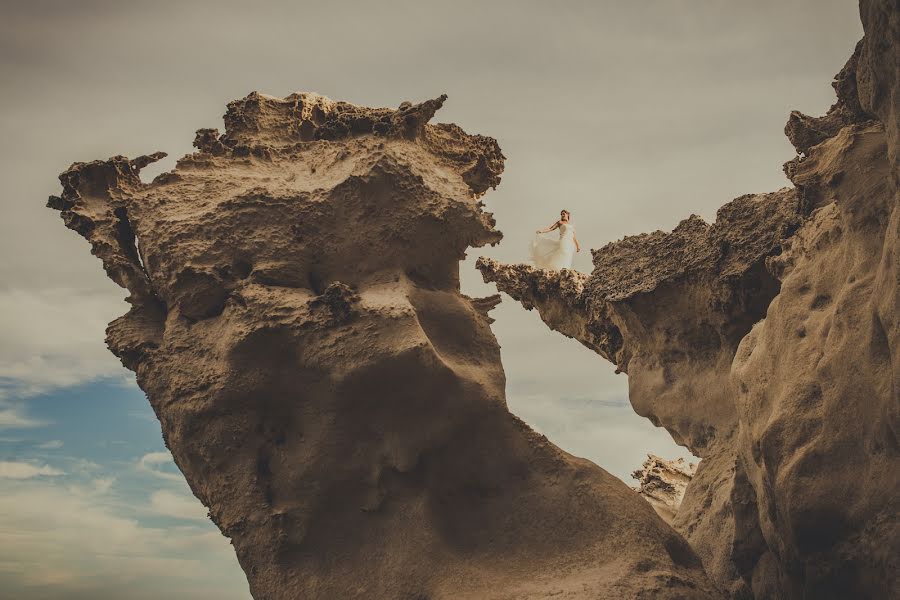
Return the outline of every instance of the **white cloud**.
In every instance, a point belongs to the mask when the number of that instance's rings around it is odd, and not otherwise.
[[[195,497],[164,490],[153,492],[150,499],[152,510],[161,515],[182,519],[201,520],[207,520],[207,509]]]
[[[0,399],[21,399],[58,388],[76,385],[103,377],[123,376],[123,368],[105,346],[104,333],[107,323],[125,312],[127,308],[120,293],[111,289],[109,293],[88,292],[69,289],[52,289],[32,290],[10,289],[0,291],[0,332],[4,341],[0,346]],[[4,417],[0,412],[0,424],[13,417],[13,423],[6,426],[27,426],[15,422],[16,413]]]
[[[172,462],[172,458],[170,452],[161,451],[144,454],[140,459],[139,463],[144,466],[151,465],[157,465]]]
[[[64,443],[62,440],[51,440],[38,444],[37,448],[44,449],[59,449],[63,447]]]
[[[547,436],[549,440],[572,454],[588,459],[630,485],[632,471],[639,467],[649,452],[671,459],[682,457],[689,461],[698,461],[688,450],[677,445],[664,429],[655,427],[650,421],[637,415],[623,397],[619,402],[596,399],[592,397],[570,397],[543,388],[531,393],[512,393],[508,399],[510,410],[534,428]]]
[[[83,497],[102,495],[109,493],[115,480],[113,476],[96,478],[85,483],[79,483],[66,486],[67,492],[74,496]]]
[[[42,426],[47,423],[25,416],[22,412],[20,408],[13,406],[0,404],[0,429],[15,428],[29,428]],[[0,382],[0,400],[3,396],[3,384]]]
[[[71,465],[71,471],[76,472],[83,476],[89,476],[98,471],[102,468],[100,464],[90,460],[78,457],[65,457],[66,460],[70,461]]]
[[[167,471],[163,468],[169,466],[174,467],[174,462],[169,452],[152,452],[144,455],[140,458],[137,464],[138,470],[150,473],[156,476],[166,480],[182,482],[184,481],[183,475],[179,472],[175,471]]]
[[[102,478],[98,478],[92,481],[92,485],[94,490],[98,493],[105,493],[109,492],[115,480],[115,477],[106,477]]]
[[[129,598],[140,600],[167,596],[188,599],[215,597],[230,600],[249,599],[246,582],[227,540],[208,523],[171,527],[148,527],[129,515],[135,511],[105,494],[104,484],[83,487],[80,494],[73,494],[69,488],[49,480],[12,481],[0,496],[0,588],[13,597],[28,598]]]
[[[11,479],[28,479],[41,476],[50,477],[64,475],[64,472],[48,465],[38,465],[26,462],[6,461],[0,461],[0,478]]]

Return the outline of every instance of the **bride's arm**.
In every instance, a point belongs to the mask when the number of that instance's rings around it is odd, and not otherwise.
[[[550,226],[544,229],[538,230],[537,229],[536,233],[547,233],[558,228],[560,224],[559,220],[557,222]]]
[[[580,252],[580,244],[577,238],[577,236],[573,231],[573,239],[575,243],[577,253],[578,252]]]

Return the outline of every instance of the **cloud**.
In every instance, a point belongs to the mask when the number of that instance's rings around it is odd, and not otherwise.
[[[150,498],[151,504],[151,509],[158,514],[180,519],[197,520],[207,520],[207,509],[195,497],[184,494],[180,494],[169,491],[162,490],[153,493]]]
[[[81,481],[66,486],[66,491],[73,496],[84,497],[103,495],[108,494],[111,490],[116,478],[112,476],[94,478],[94,479],[86,481]]]
[[[41,476],[50,477],[64,475],[64,471],[45,465],[36,465],[28,462],[0,461],[0,478],[11,479],[28,479]]]
[[[139,460],[137,466],[138,470],[144,471],[166,480],[182,482],[184,481],[183,475],[179,472],[167,471],[162,468],[171,465],[174,469],[174,462],[169,452],[153,452],[143,455]]]
[[[107,323],[124,312],[123,302],[120,294],[91,292],[69,289],[52,289],[32,290],[9,289],[0,291],[0,329],[3,333],[3,342],[0,346],[0,400],[18,400],[59,388],[77,385],[99,378],[124,376],[123,368],[105,346],[103,336]],[[0,424],[9,421],[8,427],[31,426],[28,419],[13,411],[5,415],[0,411]]]
[[[670,460],[681,457],[689,461],[698,461],[688,450],[677,445],[663,429],[655,427],[650,421],[636,415],[623,395],[618,402],[599,399],[589,396],[567,396],[564,389],[554,394],[552,390],[538,389],[530,393],[514,393],[508,398],[511,411],[570,453],[590,460],[627,483],[631,482],[631,472],[641,464],[649,451]]]
[[[128,598],[142,600],[164,596],[196,600],[213,597],[231,600],[248,599],[247,585],[227,540],[208,523],[169,527],[148,527],[132,516],[136,511],[108,496],[105,484],[84,486],[79,494],[73,494],[70,489],[51,480],[12,481],[0,496],[0,588],[12,598]]]
[[[109,492],[115,480],[115,477],[104,477],[92,480],[92,486],[95,492],[103,494]]]
[[[38,444],[37,447],[41,449],[59,449],[63,447],[64,443],[62,440],[51,440]]]
[[[13,406],[0,404],[0,429],[13,429],[38,427],[46,425],[46,422],[40,421],[26,416],[21,412],[21,408]],[[0,398],[2,400],[4,383],[0,379]]]
[[[79,457],[63,457],[71,463],[70,471],[75,472],[83,476],[90,476],[94,474],[102,468],[101,465],[93,461]]]

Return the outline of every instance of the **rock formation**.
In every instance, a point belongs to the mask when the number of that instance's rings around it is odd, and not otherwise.
[[[667,523],[671,523],[681,504],[687,486],[694,474],[696,467],[693,463],[686,463],[682,457],[676,460],[667,460],[653,454],[648,454],[648,458],[644,462],[641,468],[632,472],[632,477],[639,482],[635,489],[647,500],[656,511]]]
[[[306,93],[279,99],[255,93],[228,105],[225,134],[203,128],[194,140],[198,151],[179,160],[175,169],[144,185],[138,171],[163,154],[75,164],[61,176],[63,193],[49,200],[68,226],[88,239],[111,279],[129,290],[130,311],[109,325],[108,346],[137,377],[161,423],[164,439],[196,496],[209,508],[211,518],[232,542],[256,599],[339,598],[441,599],[611,598],[696,599],[719,597],[690,547],[631,488],[590,462],[568,455],[509,413],[504,399],[504,375],[487,313],[500,298],[470,299],[459,292],[458,265],[468,247],[497,242],[502,237],[477,198],[499,182],[504,159],[494,139],[467,134],[455,125],[427,124],[445,98],[393,109],[368,109]]]
[[[588,276],[570,271],[548,272],[481,259],[482,275],[529,309],[536,308],[548,326],[583,343],[627,373],[632,406],[702,458],[673,523],[700,555],[709,573],[732,598],[883,598],[900,596],[900,446],[896,435],[900,426],[900,201],[898,197],[900,12],[893,0],[862,0],[860,12],[866,34],[834,82],[838,102],[820,119],[792,112],[785,130],[799,155],[784,166],[794,188],[737,198],[720,209],[712,225],[693,215],[673,230],[629,237],[593,252],[594,271]]]

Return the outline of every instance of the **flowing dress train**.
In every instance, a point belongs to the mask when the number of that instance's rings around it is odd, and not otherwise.
[[[575,234],[574,224],[562,223],[559,227],[559,237],[555,238],[550,234],[536,234],[531,246],[531,259],[536,267],[540,269],[553,270],[568,269],[572,268],[576,249],[574,238]]]

